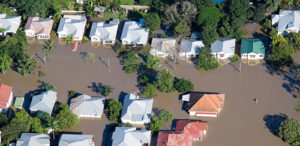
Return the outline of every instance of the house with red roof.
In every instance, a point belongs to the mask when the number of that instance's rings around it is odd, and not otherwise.
[[[0,84],[0,111],[6,111],[8,107],[10,107],[12,103],[13,97],[13,93],[12,91],[13,87],[3,84]]]
[[[225,99],[225,94],[209,94],[195,93],[191,93],[182,96],[182,100],[187,102],[185,105],[185,107],[191,116],[200,116],[213,117],[217,117],[223,106]]]
[[[50,36],[52,28],[54,21],[50,18],[31,17],[30,17],[29,17],[26,24],[25,29],[26,36],[32,37],[36,36],[39,39],[50,39]]]
[[[194,141],[201,141],[204,137],[206,133],[207,129],[207,122],[196,120],[180,120],[176,122],[176,126],[175,130],[164,131],[160,131],[158,135],[157,146],[192,146]]]

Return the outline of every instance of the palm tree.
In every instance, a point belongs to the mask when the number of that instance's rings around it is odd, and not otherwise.
[[[51,128],[53,129],[52,134],[53,132],[53,140],[55,140],[55,133],[56,131],[60,131],[61,129],[60,124],[59,126],[59,121],[54,119],[55,120],[52,120],[50,124],[51,124]]]
[[[73,37],[69,35],[66,37],[67,44],[74,42],[73,41]]]
[[[114,90],[115,89],[110,86],[112,85],[106,85],[102,86],[99,90],[99,93],[102,94],[102,95],[108,97],[106,96],[110,96],[108,95],[111,94]]]

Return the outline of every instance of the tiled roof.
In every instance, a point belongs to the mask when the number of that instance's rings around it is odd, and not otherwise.
[[[175,130],[173,131],[160,131],[158,135],[157,146],[192,146],[194,139],[198,139],[202,140],[205,134],[206,134],[207,126],[207,122],[200,121],[196,120],[180,120],[178,121],[177,121]]]
[[[12,91],[12,89],[13,87],[3,84],[0,84],[0,109],[2,109],[6,108],[6,106],[9,101],[10,95]]]
[[[46,34],[50,35],[54,21],[52,19],[48,18],[31,17],[29,17],[26,24],[25,31],[27,30],[31,30],[35,31],[36,34]]]
[[[194,111],[211,112],[218,112],[219,110],[222,106],[224,102],[225,98],[225,94],[205,94],[195,93],[191,93],[190,96],[190,102],[189,111]]]

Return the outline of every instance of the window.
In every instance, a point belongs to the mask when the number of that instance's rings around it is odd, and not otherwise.
[[[255,58],[256,55],[250,55],[250,58]]]
[[[219,57],[224,57],[224,54],[219,54]]]

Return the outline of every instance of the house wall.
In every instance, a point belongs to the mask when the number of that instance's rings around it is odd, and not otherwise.
[[[77,117],[82,118],[101,118],[102,115],[85,115],[81,114]]]
[[[216,58],[221,59],[227,59],[232,57],[235,55],[232,53],[227,53],[222,52],[218,53],[212,53],[214,54]]]
[[[100,38],[96,36],[92,36],[91,38],[91,42],[101,42],[101,39]]]
[[[217,117],[218,113],[214,112],[216,113],[212,113],[204,112],[206,113],[202,112],[190,111],[189,114],[191,116],[198,116],[211,117]]]
[[[126,119],[123,119],[121,118],[122,123],[126,123],[135,124],[143,124],[150,123],[150,119],[148,120],[138,121],[134,121]]]
[[[243,53],[245,54],[241,54],[241,58],[244,59],[263,59],[264,57],[264,55],[263,54],[249,53],[250,54]]]
[[[187,53],[179,53],[180,58],[181,57],[190,58],[195,58],[196,56],[196,54],[191,52]]]
[[[26,36],[30,36],[31,37],[35,36],[35,32],[31,30],[25,30]]]
[[[48,34],[38,34],[37,37],[39,39],[50,39],[50,35]]]

